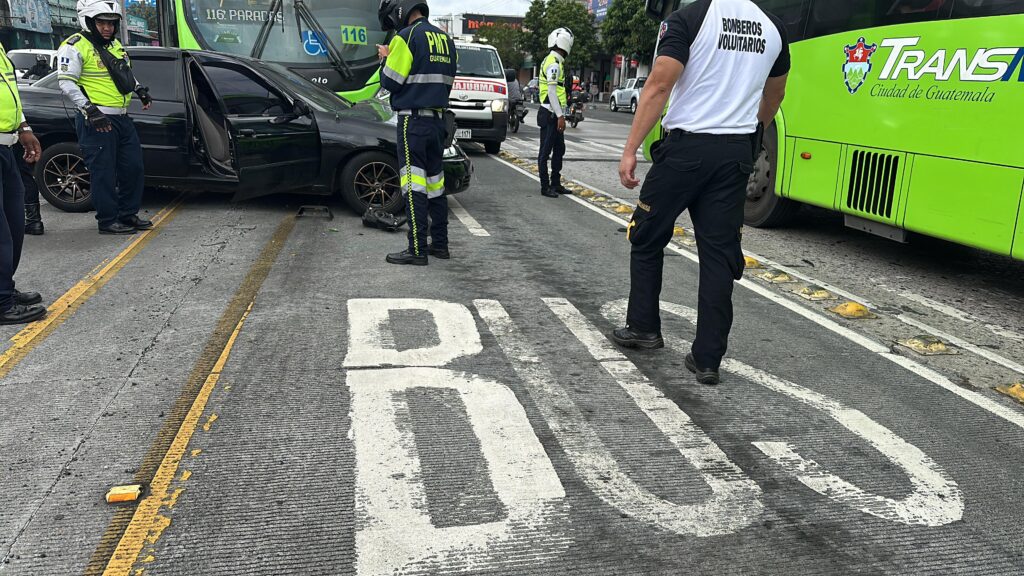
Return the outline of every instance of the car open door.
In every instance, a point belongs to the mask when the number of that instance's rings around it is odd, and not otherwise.
[[[194,56],[188,67],[193,91],[197,126],[205,144],[206,154],[210,169],[237,182],[234,195],[234,200],[243,200],[283,191],[309,187],[318,178],[321,162],[321,142],[314,118],[308,106],[250,68],[236,61],[205,54]]]

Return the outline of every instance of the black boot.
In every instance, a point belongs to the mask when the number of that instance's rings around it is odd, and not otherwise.
[[[428,264],[428,259],[426,255],[417,256],[409,249],[396,253],[391,253],[386,256],[386,261],[389,263],[403,265],[411,265],[424,266]]]
[[[44,227],[41,219],[40,208],[40,204],[38,203],[25,203],[25,234],[34,235],[44,235]]]
[[[5,311],[0,312],[0,325],[20,324],[32,322],[43,318],[47,312],[47,308],[37,305],[27,306],[15,303],[10,308]]]

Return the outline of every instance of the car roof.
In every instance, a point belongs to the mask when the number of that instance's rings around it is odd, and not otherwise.
[[[479,48],[492,49],[490,50],[498,51],[494,46],[485,44],[471,42],[467,42],[455,41],[456,47],[465,46]]]
[[[57,50],[45,49],[13,49],[7,51],[8,54],[17,53],[44,54],[51,55],[57,54]]]

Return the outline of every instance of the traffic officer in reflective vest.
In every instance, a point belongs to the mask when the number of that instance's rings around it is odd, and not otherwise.
[[[783,100],[790,59],[785,29],[780,21],[749,0],[699,0],[676,11],[662,25],[657,58],[643,90],[619,168],[620,182],[629,189],[637,187],[635,153],[669,102],[662,124],[667,135],[653,152],[653,164],[644,183],[627,234],[631,247],[631,284],[626,327],[614,331],[611,338],[624,347],[662,348],[659,308],[664,250],[672,237],[676,219],[688,208],[694,225],[699,257],[698,319],[696,337],[684,363],[700,383],[717,384],[733,318],[732,300],[733,282],[741,278],[744,267],[741,241],[746,185],[753,167],[754,147],[760,152],[759,126],[770,125]]]
[[[428,261],[428,220],[431,242],[429,254],[442,259],[450,258],[448,246],[448,203],[444,193],[443,150],[446,133],[444,118],[456,72],[457,58],[453,41],[447,34],[428,21],[429,9],[424,0],[382,0],[379,9],[379,20],[384,31],[397,30],[388,47],[378,46],[379,55],[384,59],[381,74],[382,86],[390,92],[391,107],[398,113],[398,157],[400,169],[400,180],[406,199],[409,229],[408,248],[404,251],[387,255],[387,262],[395,264],[427,265]]]
[[[539,84],[539,98],[542,106],[538,113],[537,123],[540,128],[540,143],[538,159],[538,168],[541,181],[541,194],[546,197],[557,198],[559,194],[570,194],[571,192],[561,184],[561,170],[565,147],[564,133],[566,121],[565,114],[568,103],[565,82],[565,71],[564,60],[570,54],[574,40],[572,33],[568,28],[557,28],[548,35],[548,47],[552,50],[541,64],[541,80]],[[551,174],[549,179],[548,166],[549,155],[551,159]]]
[[[131,71],[126,52],[117,38],[121,18],[119,4],[114,0],[78,0],[77,8],[82,31],[71,36],[58,49],[58,75],[60,88],[79,110],[75,120],[78,140],[90,173],[90,189],[100,234],[131,234],[154,227],[151,221],[138,218],[144,183],[142,148],[133,123],[127,112],[133,91],[138,95],[144,109],[148,109],[152,100],[147,88],[138,84]]]
[[[15,289],[14,275],[20,260],[24,237],[25,213],[23,184],[12,146],[19,142],[24,151],[23,156],[26,162],[33,163],[39,160],[41,151],[39,143],[25,119],[17,86],[15,67],[0,44],[0,82],[4,83],[0,90],[0,324],[15,324],[31,322],[46,316],[46,308],[40,305],[42,298],[38,293],[21,292]]]

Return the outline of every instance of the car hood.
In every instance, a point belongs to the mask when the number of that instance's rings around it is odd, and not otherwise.
[[[349,119],[360,120],[368,122],[377,122],[393,126],[397,125],[395,114],[389,106],[375,99],[371,99],[363,102],[356,103],[350,108],[337,111],[339,117],[344,120]]]

